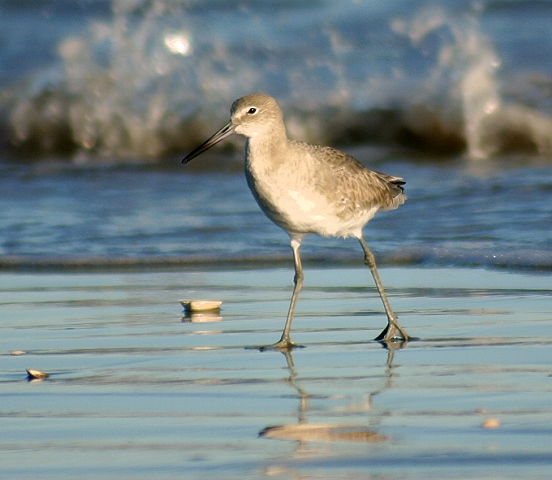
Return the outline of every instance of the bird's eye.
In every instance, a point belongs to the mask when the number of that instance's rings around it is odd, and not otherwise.
[[[255,115],[258,111],[259,110],[255,107],[251,107],[247,112],[248,115]]]

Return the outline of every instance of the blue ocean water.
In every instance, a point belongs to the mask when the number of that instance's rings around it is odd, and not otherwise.
[[[241,169],[243,141],[237,138],[186,167],[179,165],[182,156],[226,122],[233,99],[257,90],[276,96],[284,111],[290,137],[336,146],[356,155],[365,165],[405,178],[408,202],[396,211],[379,214],[366,229],[366,237],[382,263],[404,264],[473,265],[550,270],[552,266],[552,121],[551,2],[536,1],[373,2],[369,1],[324,2],[108,0],[52,0],[41,2],[0,2],[0,258],[4,268],[76,267],[139,265],[179,266],[190,263],[291,261],[286,235],[264,217],[248,193]],[[357,262],[360,252],[356,241],[311,238],[304,242],[304,256],[314,262]]]
[[[288,236],[264,216],[251,196],[241,172],[214,173],[146,167],[62,168],[47,172],[36,166],[2,166],[0,170],[0,201],[3,207],[0,217],[0,262],[4,268],[71,267],[133,267],[154,266],[183,268],[186,264],[202,264],[220,268],[225,264],[284,262],[292,268]],[[365,235],[381,263],[402,264],[484,266],[519,269],[551,270],[552,266],[552,189],[551,185],[552,167],[514,167],[478,174],[471,171],[464,162],[427,165],[403,160],[385,162],[377,167],[406,178],[409,200],[396,211],[379,213],[365,229]],[[326,264],[361,263],[361,249],[354,239],[326,239],[311,235],[303,243],[303,256],[310,261]]]
[[[552,33],[549,27],[552,5],[545,1],[466,0],[423,2],[412,0],[389,2],[368,0],[307,2],[188,0],[50,0],[39,2],[14,2],[0,0],[0,142],[13,155],[40,158],[48,154],[68,156],[75,161],[155,159],[192,147],[226,117],[232,100],[256,90],[276,96],[287,114],[289,131],[293,138],[342,145],[370,142],[411,146],[423,152],[466,153],[475,159],[517,151],[548,156],[552,148],[552,60]]]

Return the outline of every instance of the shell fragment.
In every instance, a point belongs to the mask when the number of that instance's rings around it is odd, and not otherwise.
[[[48,376],[49,375],[41,371],[32,369],[26,369],[28,379],[31,380],[42,380],[47,378]]]
[[[219,309],[222,303],[221,301],[203,300],[181,300],[180,302],[181,304],[187,312],[193,312],[214,311]]]

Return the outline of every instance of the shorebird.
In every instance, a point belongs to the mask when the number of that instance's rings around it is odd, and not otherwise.
[[[364,251],[364,261],[370,269],[386,312],[388,321],[387,326],[375,340],[382,342],[405,342],[410,339],[391,308],[379,276],[374,256],[370,250],[363,236],[362,229],[379,210],[394,210],[406,200],[403,187],[404,179],[367,169],[355,158],[330,147],[317,146],[288,139],[281,109],[274,98],[263,94],[251,94],[236,100],[232,105],[230,122],[185,157],[181,163],[187,163],[214,145],[233,134],[240,134],[246,136],[245,159],[245,170],[248,186],[262,211],[289,235],[295,267],[294,287],[285,326],[280,340],[275,344],[260,348],[290,349],[297,345],[291,339],[290,332],[296,305],[304,277],[300,254],[301,242],[307,234],[316,234],[326,237],[356,237]]]

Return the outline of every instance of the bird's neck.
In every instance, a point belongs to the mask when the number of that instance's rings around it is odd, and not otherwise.
[[[249,137],[246,143],[246,162],[253,166],[260,167],[269,170],[280,167],[283,162],[285,162],[287,156],[285,154],[288,142],[285,128],[280,130],[271,131],[269,135],[260,135]]]

